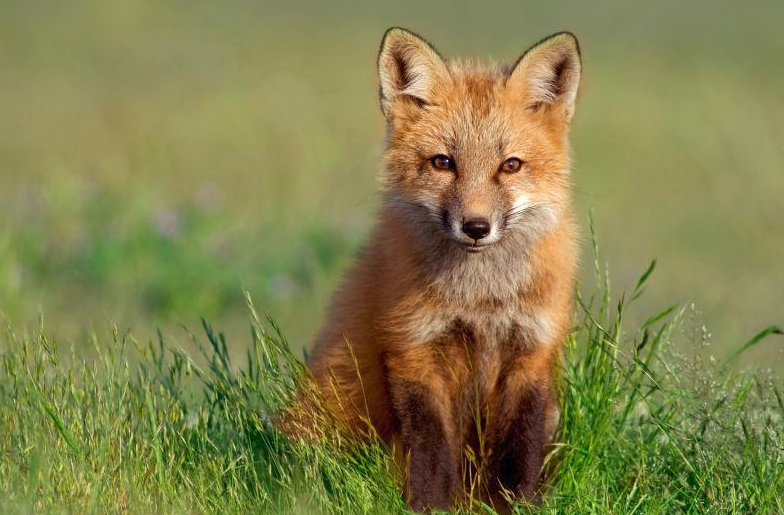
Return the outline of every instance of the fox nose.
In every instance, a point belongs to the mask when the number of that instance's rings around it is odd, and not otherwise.
[[[463,222],[462,230],[466,235],[475,240],[479,240],[487,236],[491,231],[491,226],[488,220],[483,218],[473,218]]]

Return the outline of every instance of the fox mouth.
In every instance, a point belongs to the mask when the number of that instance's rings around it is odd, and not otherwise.
[[[480,253],[486,250],[486,249],[492,245],[489,243],[485,244],[477,242],[469,243],[465,243],[461,242],[459,245],[462,249],[469,253],[474,254]]]

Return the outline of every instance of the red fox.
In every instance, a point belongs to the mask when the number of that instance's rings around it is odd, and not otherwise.
[[[378,58],[381,106],[387,127],[382,203],[373,234],[335,296],[307,364],[329,404],[349,426],[360,433],[374,432],[387,441],[400,441],[407,461],[407,504],[414,510],[449,508],[466,496],[466,454],[479,457],[474,470],[482,470],[482,496],[502,505],[507,494],[530,500],[537,495],[544,456],[558,420],[555,367],[571,323],[576,259],[575,224],[571,206],[568,134],[580,81],[581,59],[576,36],[562,31],[530,47],[512,66],[445,60],[428,42],[407,30],[392,27],[384,35]]]

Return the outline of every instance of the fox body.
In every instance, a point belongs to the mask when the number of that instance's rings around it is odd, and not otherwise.
[[[529,499],[536,495],[545,452],[557,423],[555,367],[571,323],[576,255],[575,232],[571,209],[568,131],[578,90],[581,65],[577,40],[569,33],[558,33],[530,48],[512,67],[444,60],[426,41],[406,30],[394,28],[385,33],[378,60],[381,105],[388,127],[381,208],[373,234],[336,294],[308,364],[329,405],[352,429],[401,443],[407,465],[407,499],[413,509],[444,508],[460,501],[469,479],[481,476],[481,495],[493,502],[501,501],[504,492]]]

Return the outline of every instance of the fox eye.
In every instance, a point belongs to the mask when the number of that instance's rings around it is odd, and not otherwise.
[[[450,157],[440,154],[432,157],[430,161],[434,168],[441,170],[455,170],[455,163]]]
[[[523,161],[517,158],[513,157],[504,161],[501,166],[500,170],[507,173],[515,173],[519,171],[522,167]]]

